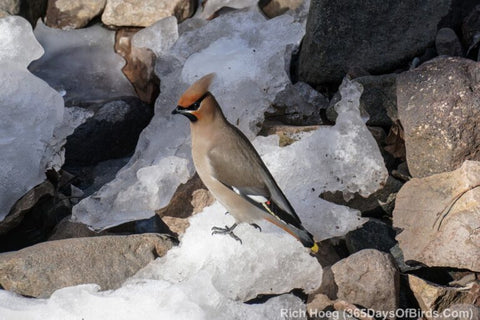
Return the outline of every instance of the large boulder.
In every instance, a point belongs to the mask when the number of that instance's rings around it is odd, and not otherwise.
[[[102,12],[106,4],[106,0],[78,0],[74,1],[64,0],[49,0],[45,20],[46,26],[63,29],[72,29],[81,28],[85,26],[94,18]]]
[[[357,2],[346,0],[335,1],[323,0],[312,0],[307,23],[307,29],[300,55],[299,77],[303,81],[314,84],[339,83],[343,76],[353,67],[360,67],[372,73],[379,73],[394,69],[398,65],[422,53],[434,41],[439,21],[449,12],[450,0],[432,1],[417,1],[413,0],[403,1],[388,0],[379,5],[378,1],[370,0],[362,1],[361,5]]]
[[[180,22],[191,16],[194,11],[196,1],[192,0],[128,0],[107,0],[106,6],[102,16],[102,22],[107,25],[114,26],[131,26],[146,27],[151,25],[160,19],[175,15]]]
[[[389,254],[372,249],[364,249],[334,264],[331,268],[334,275],[335,282],[338,287],[337,297],[342,300],[378,311],[390,311],[394,310],[398,307],[399,299],[399,275],[392,258]]]
[[[456,169],[466,160],[480,160],[480,138],[478,127],[480,120],[480,64],[467,59],[448,57],[440,57],[428,62],[413,70],[400,74],[397,78],[397,92],[398,114],[404,129],[408,167],[413,177],[423,177],[437,173],[449,171]]]
[[[127,156],[133,152],[138,141],[138,137],[143,129],[147,126],[153,114],[151,107],[135,97],[126,97],[119,99],[90,105],[89,109],[95,112],[94,116],[89,119],[75,130],[72,135],[68,136],[66,147],[66,162],[70,165],[88,165],[97,163],[104,160]]]
[[[49,296],[56,290],[64,287],[90,283],[96,283],[104,290],[119,288],[125,280],[159,256],[163,256],[172,247],[172,243],[169,239],[156,234],[144,234],[142,235],[93,237],[51,241],[35,245],[16,252],[7,253],[0,255],[0,286],[7,290],[28,296],[44,298]]]
[[[418,261],[428,266],[436,266],[468,269],[474,271],[480,271],[480,213],[478,209],[480,205],[480,162],[466,161],[460,168],[455,171],[433,175],[422,179],[415,178],[406,183],[397,195],[396,206],[393,215],[394,227],[404,230],[396,237],[407,261],[411,260]]]

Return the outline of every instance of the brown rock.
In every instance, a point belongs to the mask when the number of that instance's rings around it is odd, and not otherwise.
[[[422,311],[437,311],[441,312],[452,307],[454,304],[475,304],[479,298],[478,293],[475,293],[475,286],[479,287],[478,283],[469,290],[465,288],[460,288],[441,286],[424,280],[413,275],[409,274],[408,279],[410,287]]]
[[[6,233],[17,226],[23,219],[26,213],[32,209],[38,202],[38,201],[44,197],[53,197],[55,191],[55,187],[48,181],[46,181],[36,186],[26,193],[22,198],[17,201],[3,221],[0,222],[0,235]]]
[[[300,126],[286,125],[280,124],[273,122],[267,122],[269,121],[263,123],[263,127],[260,134],[266,136],[274,134],[278,135],[280,139],[279,142],[279,146],[283,147],[291,144],[297,141],[301,138],[301,134],[305,132],[316,131],[320,127],[317,125]]]
[[[52,234],[49,238],[49,241],[66,239],[73,238],[93,237],[96,236],[105,235],[105,233],[98,233],[89,229],[87,226],[81,223],[69,221],[70,217],[66,217],[56,225],[54,230]]]
[[[189,225],[188,218],[192,215],[202,211],[206,207],[212,204],[215,200],[212,194],[206,189],[197,173],[191,179],[184,184],[181,184],[177,189],[168,206],[156,212],[158,214],[169,228],[172,231],[179,235],[184,233],[186,229]]]
[[[425,63],[416,69],[400,74],[397,78],[397,93],[398,113],[405,132],[405,141],[408,167],[413,177],[424,177],[432,174],[454,170],[460,166],[466,160],[480,160],[480,136],[478,128],[480,121],[480,65],[472,60],[448,57],[440,57]]]
[[[106,4],[106,0],[78,0],[74,1],[68,0],[49,0],[45,20],[46,25],[50,27],[62,29],[75,29],[84,27],[94,18],[102,12]]]
[[[441,266],[459,268],[464,268],[474,271],[480,271],[480,210],[480,162],[466,161],[461,168],[451,172],[443,173],[420,179],[415,177],[405,184],[397,195],[396,204],[393,214],[393,226],[404,230],[396,237],[405,257],[405,261],[414,260],[429,266]]]
[[[180,22],[191,16],[194,12],[196,0],[107,0],[106,6],[102,18],[102,22],[107,25],[114,26],[123,26],[146,27],[151,25],[161,19],[170,16],[176,16],[177,20]]]
[[[289,10],[296,10],[299,6],[303,4],[304,0],[271,0],[269,1],[260,1],[259,4],[262,10],[268,18],[273,18],[283,14]]]
[[[399,291],[399,274],[390,255],[373,249],[365,249],[337,262],[332,266],[335,282],[338,287],[338,299],[342,300],[368,308],[379,311],[393,311],[398,307]]]
[[[153,104],[158,96],[159,92],[159,80],[154,71],[156,58],[153,52],[145,48],[138,48],[131,45],[133,35],[141,29],[135,28],[124,28],[117,31],[115,41],[115,52],[117,53],[125,59],[126,63],[122,70],[125,75],[132,84],[136,93],[141,100],[149,104]]]
[[[61,240],[45,242],[19,251],[0,255],[0,286],[7,290],[28,296],[44,298],[49,296],[56,290],[64,287],[89,283],[95,283],[101,286],[102,290],[114,289],[119,287],[124,281],[157,257],[162,256],[172,247],[172,243],[169,239],[156,234],[144,234],[140,235],[93,237]]]

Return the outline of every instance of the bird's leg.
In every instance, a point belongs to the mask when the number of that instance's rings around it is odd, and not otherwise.
[[[242,240],[236,235],[233,232],[237,225],[237,223],[235,223],[230,227],[226,226],[223,228],[214,226],[211,230],[212,230],[212,235],[217,234],[227,234],[231,236],[234,239],[238,241],[242,244]]]
[[[261,232],[262,230],[262,228],[258,225],[254,223],[251,223],[250,225],[257,229]]]

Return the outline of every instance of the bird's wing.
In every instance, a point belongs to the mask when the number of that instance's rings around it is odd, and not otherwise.
[[[292,225],[303,230],[300,220],[292,207],[278,186],[258,154],[246,137],[237,129],[242,139],[235,139],[236,143],[222,144],[210,150],[208,154],[209,161],[213,172],[213,177],[223,184],[258,208],[278,219],[284,222]]]

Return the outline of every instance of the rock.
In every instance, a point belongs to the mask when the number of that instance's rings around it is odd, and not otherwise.
[[[460,168],[455,171],[433,175],[425,178],[413,178],[405,184],[397,195],[396,204],[393,214],[393,227],[403,230],[396,238],[404,254],[406,261],[411,260],[417,261],[429,266],[439,266],[468,269],[472,271],[480,271],[480,261],[478,257],[480,253],[480,213],[477,209],[480,205],[480,162],[466,161]]]
[[[452,306],[458,304],[475,304],[480,297],[478,292],[474,293],[476,285],[477,291],[480,286],[480,283],[475,284],[469,291],[468,288],[460,288],[441,286],[424,280],[409,273],[408,278],[409,285],[422,311],[433,311],[444,312]],[[472,320],[477,318],[468,318]]]
[[[39,201],[41,199],[46,196],[53,197],[55,190],[54,186],[48,181],[44,181],[44,182],[36,186],[25,194],[24,196],[17,201],[3,221],[0,222],[0,235],[4,234],[19,225],[23,219],[26,213],[32,209]]]
[[[434,40],[436,32],[436,27],[442,17],[448,13],[450,5],[449,0],[419,2],[414,0],[400,1],[391,0],[382,2],[381,7],[376,0],[363,1],[360,8],[356,3],[346,0],[339,1],[317,0],[312,0],[307,25],[307,29],[300,54],[299,69],[299,79],[308,83],[314,84],[339,83],[350,68],[359,66],[371,73],[384,73],[392,70],[402,63],[422,53]]]
[[[400,74],[397,79],[397,97],[399,118],[404,129],[408,167],[413,177],[423,177],[436,173],[454,170],[460,166],[465,160],[480,160],[480,136],[477,129],[480,119],[480,65],[473,61],[461,58],[439,57],[422,65],[416,69]]]
[[[85,26],[94,18],[102,12],[106,4],[106,0],[78,0],[74,1],[64,0],[49,0],[45,20],[45,24],[50,27],[62,29],[77,29]]]
[[[302,126],[296,126],[279,124],[275,122],[265,121],[263,124],[262,130],[259,134],[263,136],[267,136],[275,134],[279,137],[279,146],[282,147],[287,146],[299,140],[303,133],[314,131],[320,127],[318,125]]]
[[[462,26],[462,34],[464,43],[469,47],[474,44],[475,36],[480,33],[480,5],[477,5],[463,21]]]
[[[438,55],[455,56],[463,56],[463,49],[461,44],[454,30],[447,28],[441,28],[437,33],[435,41],[435,45]]]
[[[170,229],[172,231],[178,235],[183,234],[189,225],[188,218],[192,215],[202,211],[206,207],[212,205],[215,201],[215,199],[211,193],[205,188],[197,173],[190,180],[178,187],[171,200],[168,206],[156,212]]]
[[[480,319],[480,307],[470,304],[455,304],[450,306],[448,312],[446,309],[439,318],[439,320],[467,320]]]
[[[295,10],[305,2],[305,0],[260,0],[258,4],[267,17],[272,18],[283,14],[289,10]]]
[[[70,217],[66,217],[61,221],[58,224],[55,228],[52,234],[49,238],[49,241],[66,239],[73,238],[82,238],[98,236],[105,235],[104,233],[98,233],[91,230],[85,225],[83,224],[70,221]]]
[[[125,59],[126,63],[122,70],[125,75],[132,84],[138,97],[144,102],[148,104],[153,105],[159,93],[159,80],[154,71],[156,58],[154,53],[147,49],[143,48],[138,48],[132,45],[132,38],[139,30],[135,28],[123,28],[118,30],[115,37],[115,51]]]
[[[104,160],[123,157],[131,154],[134,150],[137,143],[139,134],[148,124],[152,116],[152,111],[150,107],[135,97],[125,97],[120,99],[108,101],[103,103],[90,105],[89,109],[94,111],[96,114],[76,129],[73,134],[68,137],[66,147],[66,163],[70,165],[90,165]]]
[[[375,249],[383,252],[390,253],[390,249],[396,245],[395,237],[396,233],[392,228],[392,227],[381,221],[376,219],[371,218],[359,228],[349,232],[345,237],[347,247],[350,253],[354,253],[366,249]]]
[[[373,249],[365,249],[354,254],[336,263],[331,267],[334,274],[335,282],[338,287],[338,299],[344,300],[361,306],[379,311],[389,311],[394,310],[398,307],[399,295],[399,274],[390,255]]]
[[[117,236],[70,239],[45,242],[19,251],[0,255],[0,284],[4,289],[28,296],[46,298],[57,289],[78,284],[95,283],[101,286],[102,290],[117,289],[128,277],[132,276],[140,269],[159,256],[163,256],[173,246],[169,239],[156,234],[145,234],[143,235]]]
[[[191,16],[195,9],[195,0],[118,0],[107,0],[106,6],[102,16],[102,22],[107,25],[112,26],[129,26],[146,27],[151,25],[157,21],[163,18],[174,15],[178,20],[180,22]]]
[[[373,76],[365,76],[354,79],[364,86],[364,91],[360,100],[360,107],[369,115],[369,119],[367,121],[367,125],[374,126],[380,126],[385,127],[390,126],[398,119],[397,110],[396,83],[397,74],[385,74],[387,75]]]
[[[302,82],[298,82],[293,85],[289,83],[285,89],[276,96],[272,106],[265,114],[266,119],[272,121],[279,121],[285,124],[300,126],[320,124],[324,123],[321,116],[321,112],[328,106],[328,99],[307,84]]]
[[[321,198],[334,203],[347,206],[359,210],[363,213],[371,214],[380,212],[390,214],[392,213],[395,202],[395,198],[397,193],[403,185],[403,183],[389,175],[382,188],[377,191],[366,198],[356,193],[351,199],[347,200],[344,197],[342,192],[325,192],[320,195]]]
[[[354,79],[363,86],[364,90],[360,100],[360,106],[362,113],[368,118],[366,123],[370,126],[380,126],[387,127],[392,125],[398,118],[397,112],[396,91],[396,74],[388,74],[384,75],[376,76],[369,75],[356,78]],[[326,113],[329,120],[335,123],[337,115],[334,110],[334,106],[337,101],[338,97],[336,94],[330,103]]]
[[[38,19],[44,16],[47,5],[47,0],[37,0],[33,1],[25,0],[0,0],[0,18],[10,15],[18,15],[23,17],[28,20],[34,28]]]

